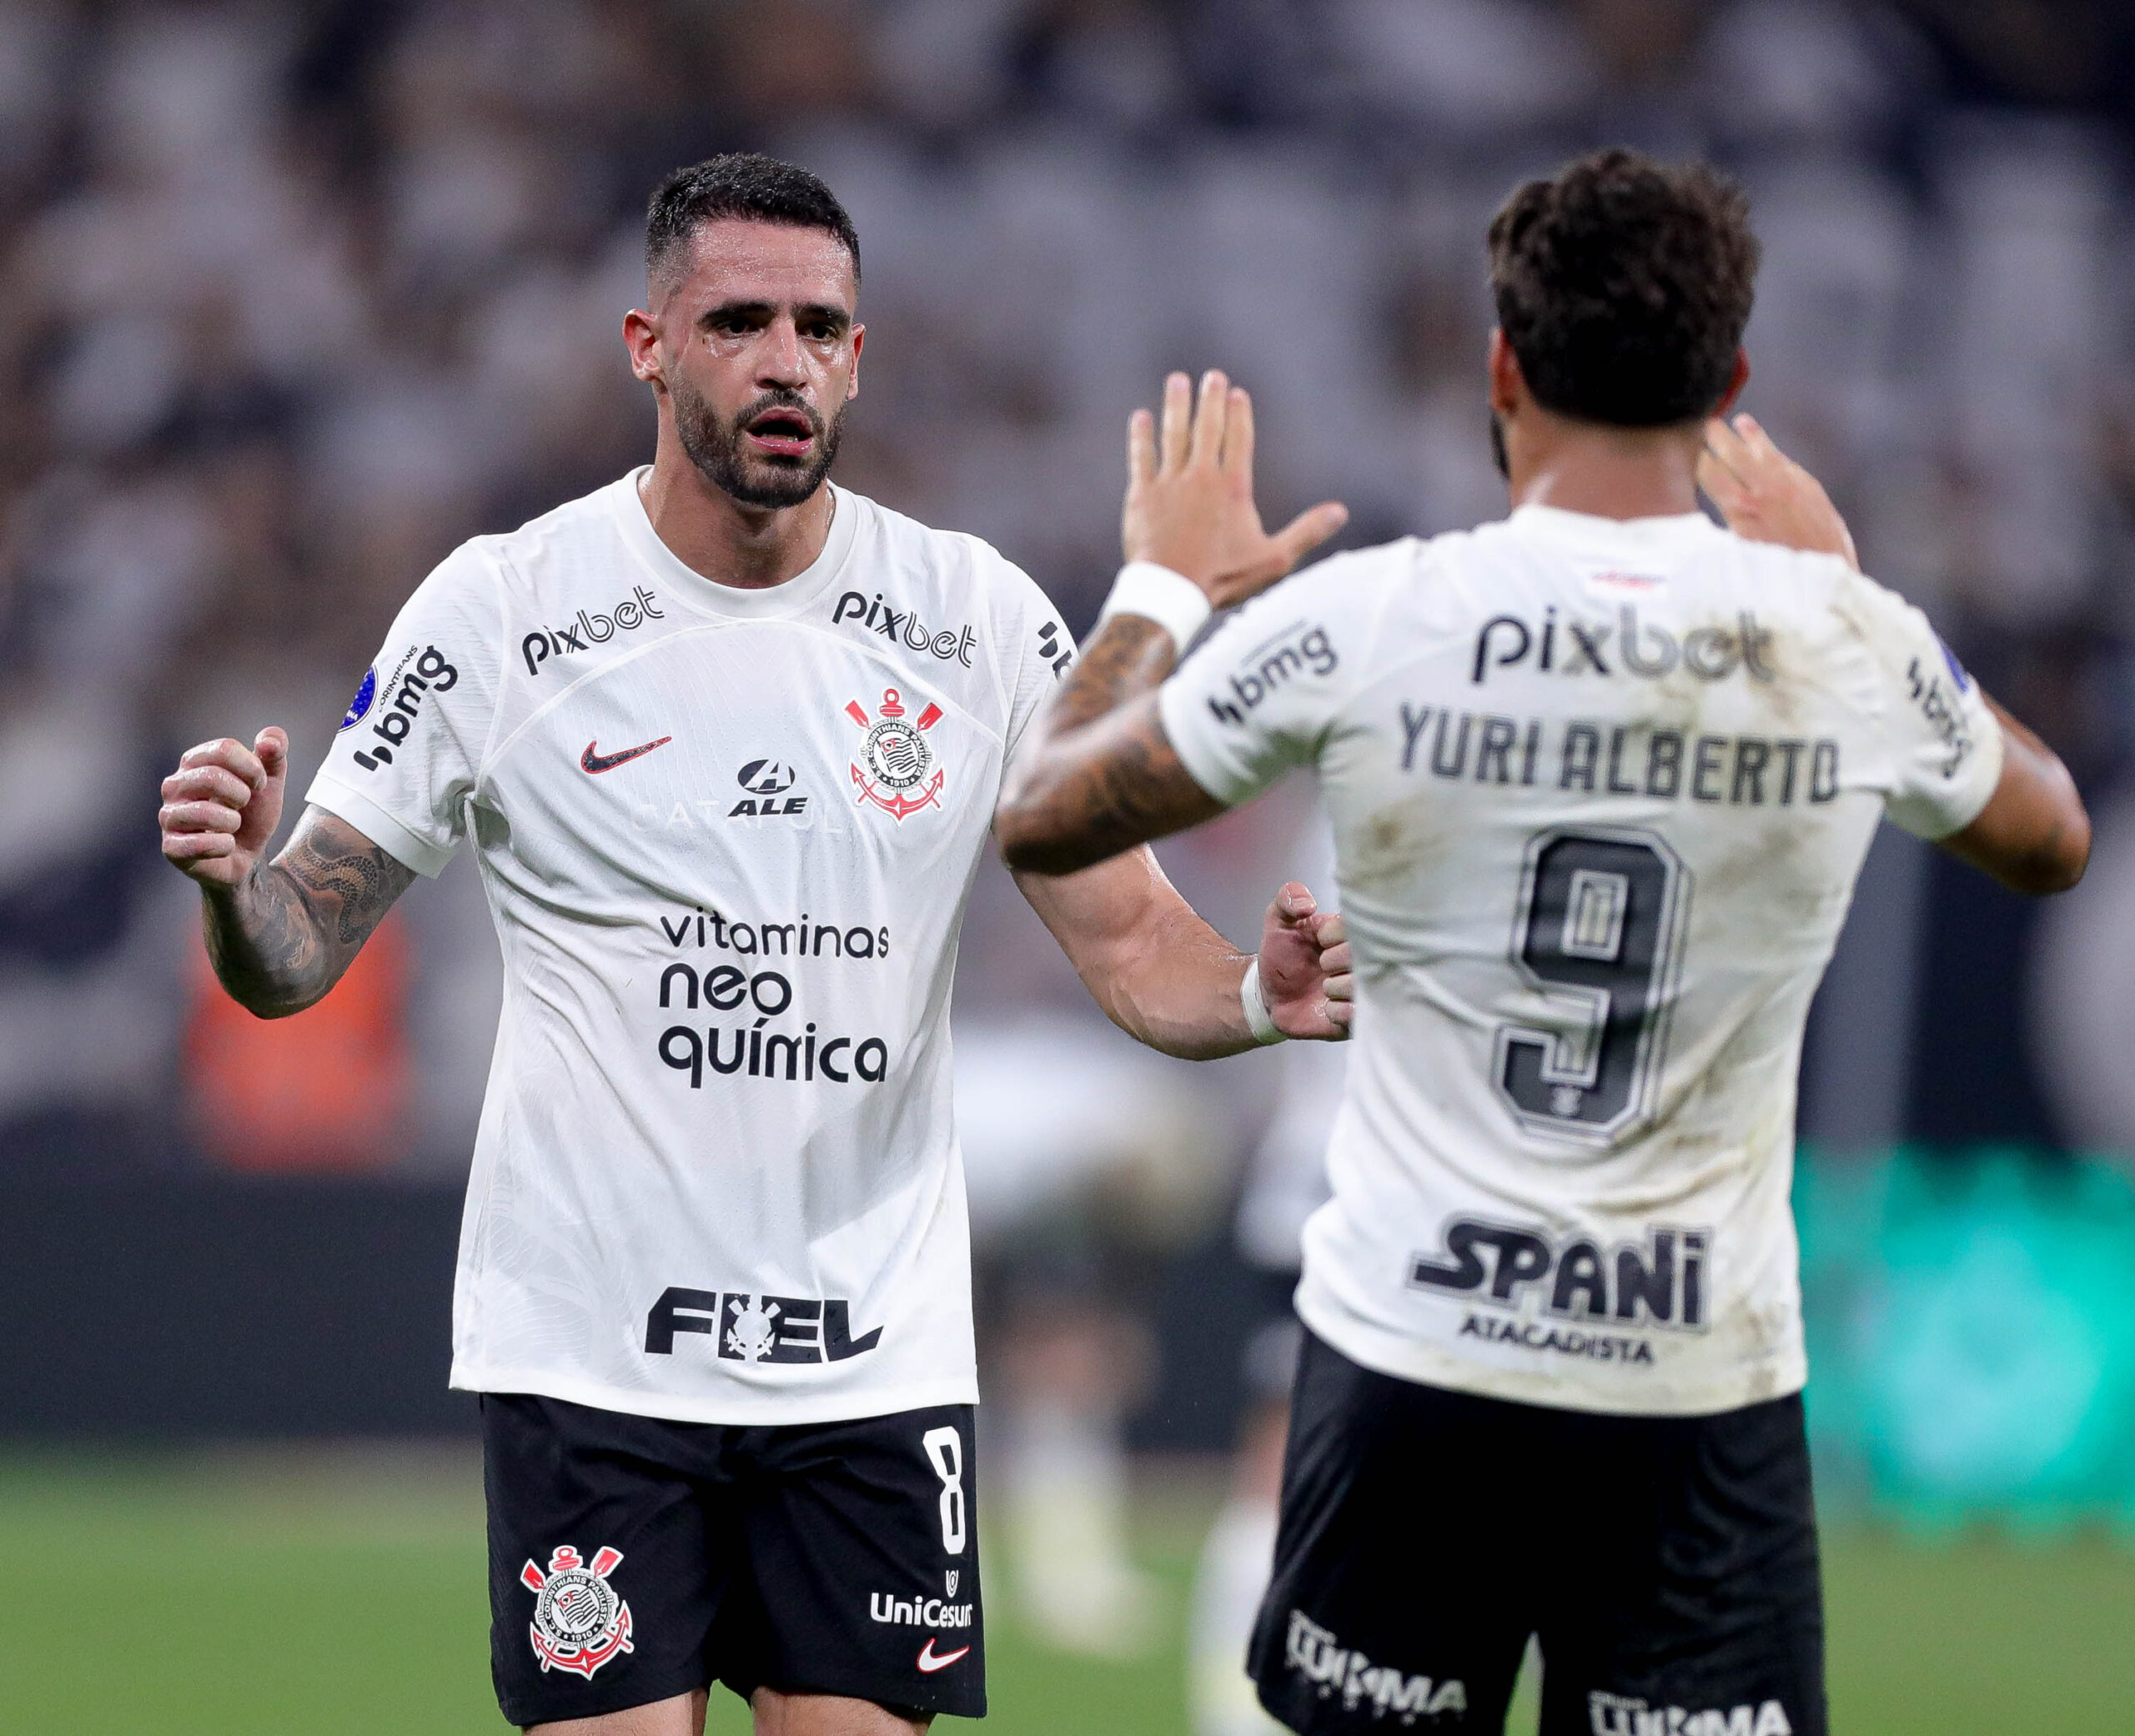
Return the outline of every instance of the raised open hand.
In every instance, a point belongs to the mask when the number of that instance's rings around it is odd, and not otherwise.
[[[1250,397],[1218,370],[1203,374],[1197,402],[1188,375],[1175,372],[1166,379],[1160,429],[1148,409],[1135,410],[1128,427],[1129,480],[1122,519],[1125,559],[1153,562],[1182,574],[1200,587],[1217,610],[1236,605],[1285,575],[1306,553],[1339,530],[1349,517],[1344,505],[1329,501],[1311,508],[1272,536],[1264,529],[1253,493],[1253,419]]]
[[[1698,464],[1697,483],[1721,511],[1731,530],[1748,539],[1767,541],[1807,551],[1838,554],[1858,570],[1859,564],[1851,532],[1816,478],[1778,449],[1753,417],[1740,414],[1730,421],[1716,417],[1706,423],[1705,449]]]

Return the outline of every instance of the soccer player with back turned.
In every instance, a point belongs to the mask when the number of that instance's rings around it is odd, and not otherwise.
[[[1248,402],[1219,378],[1168,382],[1161,429],[1134,423],[1124,569],[1102,630],[1013,760],[997,830],[1012,865],[1068,871],[1248,800],[1294,766],[1313,767],[1333,821],[1357,1031],[1328,1160],[1334,1197],[1308,1224],[1297,1306],[1309,1332],[1297,1380],[1274,1570],[1249,1658],[1264,1704],[1296,1730],[1499,1729],[1525,1643],[1540,1637],[1546,1736],[1824,1736],[1822,1621],[1801,1391],[1806,1378],[1790,1191],[1796,1073],[1805,1020],[1873,832],[1884,816],[2027,893],[2072,885],[2087,858],[2088,820],[2056,757],[1980,691],[1918,611],[1856,571],[1845,529],[1819,488],[1747,421],[1717,422],[1741,389],[1756,250],[1741,196],[1714,174],[1614,152],[1520,188],[1490,226],[1489,407],[1515,509],[1505,522],[1335,557],[1257,597],[1177,670],[1177,652],[1257,546]],[[1700,479],[1731,529],[1697,511]]]
[[[603,1736],[691,1736],[716,1679],[751,1699],[758,1730],[789,1736],[889,1736],[985,1708],[972,1427],[975,1387],[967,1220],[952,1114],[947,1011],[957,930],[1010,750],[1071,660],[1063,627],[1037,587],[982,541],[926,528],[826,481],[861,353],[858,243],[844,210],[814,176],[760,157],[726,157],[676,173],[651,203],[647,304],[624,321],[631,364],[659,410],[654,463],[513,533],[468,542],[414,592],[359,689],[289,845],[264,860],[282,805],[288,748],[280,730],[193,748],[164,787],[163,851],[203,886],[209,948],[224,985],[256,1012],[291,1013],[324,996],[401,891],[468,843],[477,855],[504,952],[505,1001],[471,1175],[455,1291],[453,1383],[482,1393],[495,1679],[505,1716],[526,1727]],[[1284,887],[1250,961],[1192,913],[1145,852],[1067,880],[1023,876],[1024,890],[1108,1013],[1137,1037],[1177,1056],[1228,1055],[1275,1036],[1339,1036],[1309,896]],[[1285,566],[1318,521],[1272,551]]]

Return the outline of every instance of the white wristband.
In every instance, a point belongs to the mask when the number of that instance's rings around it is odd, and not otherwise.
[[[1128,614],[1152,620],[1165,628],[1174,641],[1177,654],[1180,655],[1212,614],[1212,606],[1200,587],[1173,569],[1147,561],[1132,561],[1122,567],[1098,620],[1098,628],[1114,615]]]
[[[1259,962],[1256,956],[1249,963],[1240,984],[1240,998],[1245,1020],[1257,1043],[1266,1046],[1288,1040],[1287,1034],[1282,1031],[1272,1018],[1262,990]]]

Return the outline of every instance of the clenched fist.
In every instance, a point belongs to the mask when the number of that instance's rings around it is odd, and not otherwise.
[[[1334,1041],[1347,1040],[1354,1014],[1354,967],[1343,920],[1339,912],[1321,912],[1308,887],[1292,881],[1281,888],[1266,911],[1259,955],[1262,994],[1276,1026],[1289,1037]]]
[[[252,749],[229,737],[206,742],[186,750],[177,770],[162,782],[161,850],[168,860],[205,887],[235,888],[255,870],[279,821],[284,803],[289,750],[284,730],[271,725],[259,732]]]

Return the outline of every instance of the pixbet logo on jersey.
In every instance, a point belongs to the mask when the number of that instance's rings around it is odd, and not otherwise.
[[[840,595],[833,607],[833,625],[854,617],[893,642],[901,642],[911,650],[970,667],[977,635],[967,625],[958,630],[930,631],[914,610],[899,611],[888,606],[879,592],[870,600],[860,593],[848,590]]]
[[[1717,682],[1742,667],[1756,680],[1770,682],[1776,677],[1768,655],[1775,635],[1744,610],[1734,626],[1703,625],[1690,630],[1680,640],[1658,624],[1641,622],[1635,607],[1624,604],[1615,622],[1568,620],[1560,625],[1555,606],[1546,607],[1540,626],[1507,613],[1485,621],[1476,635],[1470,682],[1482,685],[1492,670],[1519,666],[1532,656],[1536,670],[1575,676],[1586,670],[1604,677],[1621,671],[1648,680],[1660,680],[1680,665],[1697,679]]]
[[[851,775],[859,792],[856,804],[873,804],[899,820],[930,805],[938,806],[945,775],[933,765],[935,756],[926,735],[944,715],[941,706],[929,701],[916,720],[908,718],[899,690],[885,690],[878,718],[872,719],[857,700],[848,702],[846,714],[866,731],[859,760],[851,765]]]
[[[632,1652],[630,1609],[610,1583],[610,1576],[625,1558],[620,1551],[603,1546],[589,1563],[568,1543],[553,1551],[546,1573],[530,1558],[523,1567],[520,1579],[537,1598],[529,1638],[545,1673],[554,1668],[589,1678],[619,1653]]]
[[[521,652],[530,677],[539,676],[543,664],[551,657],[585,651],[590,644],[604,643],[620,631],[633,630],[648,619],[664,619],[664,613],[655,605],[655,594],[638,585],[632,596],[612,605],[607,613],[593,613],[580,609],[573,621],[529,632],[522,638]]]

